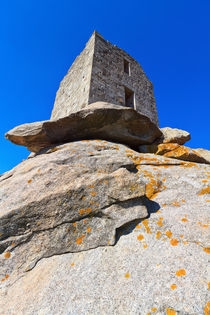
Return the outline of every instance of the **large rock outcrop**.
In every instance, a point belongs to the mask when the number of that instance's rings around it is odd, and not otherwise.
[[[157,155],[137,153],[124,145],[98,140],[68,143],[46,149],[20,164],[0,177],[1,221],[0,262],[1,266],[0,282],[1,286],[0,305],[0,313],[4,315],[63,315],[76,314],[85,315],[104,314],[109,315],[164,314],[207,314],[208,309],[207,298],[208,291],[207,264],[209,251],[208,246],[209,187],[210,169],[208,165],[185,162]]]
[[[84,109],[71,114],[68,116],[55,120],[37,122],[18,126],[6,133],[6,138],[15,144],[26,146],[29,151],[36,152],[40,151],[43,148],[54,144],[65,143],[71,141],[89,139],[102,139],[121,143],[136,147],[142,144],[148,144],[153,142],[162,135],[162,134],[158,127],[147,117],[130,108],[103,102],[96,102]]]

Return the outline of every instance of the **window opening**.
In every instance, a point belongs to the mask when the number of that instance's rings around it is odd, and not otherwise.
[[[128,74],[129,76],[130,74],[130,64],[125,58],[124,61],[124,72]]]
[[[125,106],[129,107],[134,108],[134,92],[126,87],[125,88]]]

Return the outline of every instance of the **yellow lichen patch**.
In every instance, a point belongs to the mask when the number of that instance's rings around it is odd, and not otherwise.
[[[156,312],[157,310],[157,308],[155,307],[151,309],[151,312]]]
[[[173,233],[169,230],[165,232],[167,233],[165,233],[169,239],[170,237],[171,239],[172,234]]]
[[[88,188],[92,188],[91,189],[95,187],[95,185],[89,185]]]
[[[176,311],[172,310],[174,309],[168,308],[166,310],[166,314],[169,315],[176,315]]]
[[[177,288],[176,284],[172,284],[171,287],[172,290],[175,290]]]
[[[28,184],[29,184],[33,181],[31,180],[32,179],[28,180]]]
[[[164,204],[163,203],[162,207],[166,207],[168,205]]]
[[[130,276],[129,272],[128,274],[127,272],[125,275],[125,278],[129,278]]]
[[[172,203],[172,205],[179,207],[180,206],[179,202],[176,202]]]
[[[159,231],[157,231],[156,235],[156,239],[159,239],[161,235],[161,232]]]
[[[152,199],[154,199],[161,190],[161,182],[157,180],[153,179],[151,179],[151,181],[147,184],[146,185],[146,194],[147,198]]]
[[[163,217],[161,217],[160,216],[159,221],[156,222],[157,225],[162,226],[163,226],[163,221],[162,223]]]
[[[185,218],[182,218],[181,221],[185,222],[189,221]]]
[[[144,238],[145,237],[141,234],[137,236],[138,241],[139,240],[143,240]]]
[[[179,277],[187,275],[186,274],[186,273],[185,269],[181,269],[177,271],[176,270],[176,275]]]
[[[85,236],[86,235],[82,235],[82,236],[76,239],[76,242],[78,245],[82,243],[83,239]]]
[[[206,253],[210,254],[210,247],[206,247],[208,248],[203,248],[203,249]]]
[[[210,187],[208,187],[203,189],[202,189],[200,193],[197,194],[199,195],[210,194]]]
[[[80,209],[79,212],[80,215],[83,215],[85,213],[85,209]]]
[[[147,243],[146,245],[145,243],[143,247],[146,249],[148,247]]]
[[[11,253],[9,252],[5,252],[4,255],[5,258],[7,259],[11,257]]]
[[[188,245],[190,243],[186,241],[183,241],[184,246],[185,245]]]
[[[148,219],[146,219],[142,221],[142,225],[143,224],[145,228],[147,233],[150,234],[151,234],[151,230],[149,226],[148,225]]]
[[[90,192],[93,197],[96,195],[96,192],[92,191]]]
[[[179,242],[177,239],[171,239],[171,241],[170,242],[172,246],[177,246]]]
[[[87,229],[88,234],[89,233],[91,232],[91,228],[89,226]]]
[[[204,313],[205,315],[209,315],[210,313],[210,302],[207,302],[206,306],[205,304]]]

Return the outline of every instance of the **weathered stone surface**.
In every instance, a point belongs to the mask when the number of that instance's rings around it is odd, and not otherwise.
[[[161,133],[162,131],[163,135],[161,138],[161,143],[176,143],[182,145],[191,139],[191,136],[189,132],[183,130],[167,127],[163,128],[161,128]]]
[[[158,126],[158,118],[153,88],[152,84],[146,75],[139,63],[123,50],[103,39],[101,35],[96,32],[94,32],[83,51],[76,59],[69,70],[67,74],[62,81],[56,95],[54,107],[52,112],[51,119],[57,119],[62,118],[82,109],[89,106],[89,104],[99,101],[111,103],[124,107],[129,106],[133,107],[136,111],[150,118],[152,122]],[[134,93],[127,105],[126,90]],[[124,66],[124,62],[127,62],[127,72]]]
[[[51,121],[45,121],[22,125],[18,126],[6,133],[5,137],[15,144],[26,146],[31,152],[37,152],[42,148],[55,144],[84,139],[103,139],[133,146],[137,146],[141,144],[151,143],[162,134],[158,127],[151,122],[149,118],[140,114],[133,109],[120,106],[108,103],[100,102],[92,104],[87,108],[60,119]]]
[[[11,171],[1,176],[2,205],[1,215],[8,227],[1,236],[1,285],[0,308],[3,315],[35,315],[104,314],[109,315],[164,314],[203,314],[207,306],[208,284],[207,265],[209,252],[208,247],[209,187],[210,166],[201,164],[190,163],[151,154],[141,154],[129,149],[123,145],[118,145],[104,141],[82,141],[55,147],[22,163]],[[117,230],[116,243],[112,241],[116,227],[135,218],[146,215],[146,210],[142,203],[146,205],[149,214],[148,218],[128,224]],[[36,255],[37,264],[29,265],[30,271],[24,272],[31,255]],[[81,220],[80,208],[81,204],[84,210],[90,208],[94,210]],[[108,245],[87,250],[87,245],[96,244],[95,236],[98,236],[98,244]],[[142,197],[143,187],[141,183],[146,183],[146,197]],[[79,245],[74,242],[84,234]],[[130,217],[120,222],[128,212]],[[76,228],[70,225],[77,219]],[[110,231],[110,238],[105,237]],[[140,203],[135,206],[136,199]],[[96,226],[101,230],[95,231]],[[68,240],[68,233],[72,236]],[[110,207],[115,207],[111,212]]]
[[[142,198],[145,194],[145,185],[134,172],[135,164],[126,157],[120,159],[114,155],[98,152],[97,147],[97,141],[92,145],[88,146],[88,142],[74,143],[60,146],[49,149],[46,153],[25,161],[10,172],[0,178],[0,206],[1,210],[0,217],[0,246],[3,250],[2,259],[7,252],[11,252],[12,259],[2,261],[1,271],[7,274],[16,273],[20,274],[24,271],[29,270],[42,258],[67,252],[75,252],[115,243],[115,237],[116,229],[128,222],[147,216],[148,214]],[[113,150],[118,146],[113,145]],[[106,150],[106,144],[103,149]]]
[[[190,133],[186,131],[178,129],[167,127],[163,128],[160,128],[162,135],[161,137],[155,140],[155,142],[150,145],[143,145],[139,146],[139,151],[143,153],[155,153],[158,149],[158,145],[161,144],[170,143],[174,143],[182,145],[191,139]]]
[[[203,149],[199,148],[200,149],[195,149],[193,150],[205,159],[205,160],[209,162],[210,165],[210,151],[208,150]]]
[[[193,162],[200,163],[210,164],[210,160],[208,152],[210,152],[206,150],[200,151],[203,149],[193,149],[174,143],[166,143],[164,144],[159,144],[143,145],[139,147],[139,151],[143,153],[153,153],[157,155],[162,155],[166,157],[187,161]],[[205,153],[202,152],[204,151]]]

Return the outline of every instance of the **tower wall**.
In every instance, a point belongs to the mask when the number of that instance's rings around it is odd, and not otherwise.
[[[96,33],[92,68],[89,97],[88,102],[89,104],[97,101],[104,101],[120,105],[126,106],[125,93],[125,89],[131,90],[134,94],[133,106],[137,111],[147,116],[158,126],[158,118],[152,83],[148,79],[140,65],[129,55],[121,49],[104,40],[102,36]],[[128,63],[129,73],[126,73],[124,67],[124,60]]]

